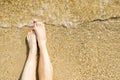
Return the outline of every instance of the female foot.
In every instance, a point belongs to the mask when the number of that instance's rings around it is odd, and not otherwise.
[[[45,27],[43,23],[43,22],[38,21],[34,21],[35,27],[34,25],[34,30],[36,34],[38,42],[39,48],[42,44],[46,44],[46,34]]]
[[[30,52],[36,52],[37,51],[37,47],[36,36],[33,30],[32,30],[28,33],[27,38],[29,49]]]

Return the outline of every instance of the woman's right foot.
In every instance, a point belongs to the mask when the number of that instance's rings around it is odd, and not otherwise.
[[[38,20],[34,21],[34,30],[36,34],[38,42],[39,47],[43,45],[44,44],[46,44],[46,34],[45,27],[43,23],[44,22],[36,21]]]
[[[27,40],[29,47],[30,51],[29,49],[30,53],[34,53],[35,56],[37,52],[37,44],[36,37],[35,33],[31,30],[29,33],[28,31]]]

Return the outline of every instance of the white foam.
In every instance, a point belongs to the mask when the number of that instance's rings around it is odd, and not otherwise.
[[[25,27],[33,27],[35,25],[32,23],[20,23],[17,25],[19,29],[20,28],[27,26]]]
[[[2,23],[4,24],[0,24],[0,27],[7,28],[5,27],[10,27],[10,25],[6,23]]]

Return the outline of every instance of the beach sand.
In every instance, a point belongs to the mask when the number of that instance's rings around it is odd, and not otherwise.
[[[71,0],[61,1],[57,0],[51,1],[48,0],[44,1],[45,0],[37,1],[37,0],[33,2],[33,0],[17,0],[19,1],[13,0],[1,0],[0,3],[1,14],[0,15],[0,80],[18,80],[23,70],[28,51],[26,41],[26,36],[28,32],[32,29],[32,21],[35,17],[41,20],[45,23],[47,36],[47,46],[51,61],[53,65],[54,73],[54,79],[52,80],[119,80],[120,78],[120,16],[119,18],[120,12],[120,8],[119,6],[120,2],[117,0],[100,0],[101,2],[97,0],[88,0],[90,1],[84,0],[73,1]]]

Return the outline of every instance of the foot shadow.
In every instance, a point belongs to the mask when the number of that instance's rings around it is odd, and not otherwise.
[[[27,38],[25,38],[26,50],[26,59],[23,67],[22,72],[21,72],[19,77],[18,80],[21,80],[22,75],[25,67],[25,65],[27,61],[29,52],[29,48],[27,40]],[[37,62],[36,72],[36,80],[39,80],[38,75],[38,62]],[[38,58],[37,56],[37,61],[38,61],[39,61]],[[38,49],[38,51],[39,51],[39,50]]]

